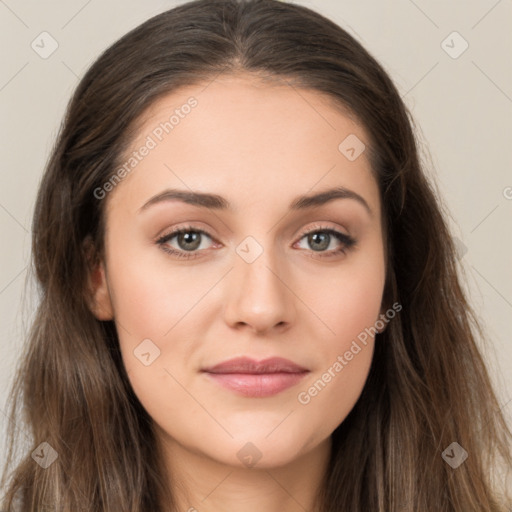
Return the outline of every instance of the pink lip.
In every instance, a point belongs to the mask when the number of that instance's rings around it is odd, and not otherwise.
[[[310,371],[290,361],[282,358],[270,358],[259,362],[246,357],[241,357],[230,360],[202,370],[223,387],[248,397],[265,397],[274,395],[296,384]]]

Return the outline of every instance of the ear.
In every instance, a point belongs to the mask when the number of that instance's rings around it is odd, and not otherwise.
[[[89,265],[88,282],[88,293],[87,300],[89,308],[94,315],[98,320],[105,321],[112,320],[114,316],[110,293],[106,276],[105,266],[103,261],[98,259],[95,252],[94,247],[90,239],[87,239],[84,245],[86,252]]]
[[[113,319],[113,310],[103,261],[100,261],[92,271],[90,277],[91,298],[89,307],[98,320],[105,321]]]

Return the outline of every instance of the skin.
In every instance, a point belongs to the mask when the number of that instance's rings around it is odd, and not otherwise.
[[[365,143],[369,140],[365,130],[316,91],[298,90],[287,85],[263,83],[252,75],[221,75],[209,85],[183,87],[153,104],[143,117],[130,151],[140,148],[149,133],[194,95],[199,104],[107,195],[105,257],[94,274],[94,314],[100,319],[115,319],[124,363],[136,396],[154,420],[157,436],[171,474],[180,510],[217,511],[314,511],[315,495],[324,476],[331,446],[330,435],[354,407],[366,380],[373,353],[374,338],[306,404],[299,403],[298,394],[309,389],[348,349],[360,333],[380,319],[385,278],[385,257],[379,192],[365,153],[351,162],[337,147],[351,133]],[[239,356],[249,356],[257,360],[278,356],[289,359],[311,371],[300,383],[271,397],[257,398],[243,397],[212,382],[199,369]],[[207,231],[193,260],[167,254],[154,240],[188,224]],[[232,204],[232,210],[214,210],[173,200],[159,202],[140,210],[149,199],[170,188],[219,194]],[[314,194],[341,185],[364,197],[372,214],[354,199],[336,199],[315,208],[293,212],[287,207],[297,196]],[[354,237],[358,243],[344,253],[321,258],[344,245],[332,236],[328,248],[315,251],[304,232],[329,228]],[[264,252],[250,264],[235,251],[248,235],[257,240]],[[143,339],[150,339],[161,352],[147,367],[133,353]],[[249,441],[255,448],[244,449],[262,456],[252,468],[236,455]],[[166,246],[185,252],[176,235]]]

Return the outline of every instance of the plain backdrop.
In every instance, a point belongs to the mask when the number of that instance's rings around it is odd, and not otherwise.
[[[483,352],[499,394],[500,404],[509,419],[512,415],[512,346],[511,342],[512,296],[512,159],[511,145],[512,93],[512,4],[510,0],[446,1],[397,0],[382,2],[375,0],[344,1],[330,0],[295,1],[318,11],[341,25],[367,48],[390,74],[414,118],[421,152],[428,174],[435,181],[449,212],[449,222],[459,247],[460,262],[467,276],[467,287],[471,300],[486,328],[492,348]],[[56,0],[41,2],[34,0],[0,0],[0,43],[2,47],[2,65],[0,69],[0,94],[2,155],[0,181],[1,264],[0,269],[0,444],[7,424],[5,404],[14,370],[35,305],[31,288],[24,294],[30,250],[31,217],[38,184],[69,98],[84,72],[103,50],[129,30],[152,16],[184,2],[156,0],[137,1],[129,0]],[[0,457],[4,456],[5,446],[0,445]]]

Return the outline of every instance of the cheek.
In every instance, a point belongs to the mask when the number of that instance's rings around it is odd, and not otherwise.
[[[218,271],[202,272],[183,266],[178,269],[172,269],[164,254],[149,258],[137,253],[137,248],[130,248],[125,255],[111,257],[109,279],[116,324],[123,362],[134,392],[152,417],[163,417],[177,413],[188,398],[182,386],[189,390],[193,376],[188,365],[200,348],[201,338],[200,321],[205,315],[205,304],[209,301],[201,300],[218,280]],[[207,300],[211,300],[215,293],[208,293]],[[187,402],[188,411],[192,404]]]
[[[374,325],[375,313],[374,307],[369,310],[362,307],[360,311],[356,311],[352,317],[347,317],[345,323],[341,317],[335,325],[336,333],[328,342],[326,337],[322,349],[322,357],[311,376],[298,391],[296,398],[299,408],[306,422],[316,422],[315,418],[323,418],[315,430],[315,438],[320,439],[330,435],[344,420],[353,408],[357,401],[363,389],[367,379],[373,356],[375,337]]]
[[[110,266],[112,270],[109,277],[113,306],[120,337],[138,343],[145,338],[149,338],[158,343],[171,336],[174,329],[178,330],[187,320],[187,315],[196,308],[200,299],[211,286],[212,279],[203,278],[191,269],[183,268],[170,272],[170,267],[163,256],[153,259],[137,257],[135,250],[130,258],[120,258],[111,261]]]
[[[325,421],[320,424],[317,435],[321,437],[328,435],[344,420],[356,403],[366,382],[373,356],[374,338],[380,313],[385,274],[382,262],[368,262],[368,265],[344,269],[331,278],[325,292],[321,294],[318,289],[307,297],[310,303],[327,328],[323,328],[321,339],[317,340],[318,363],[310,379],[300,388],[296,398],[305,418],[323,417]]]
[[[367,265],[347,265],[340,268],[339,272],[331,272],[328,276],[324,276],[317,279],[309,280],[309,285],[305,282],[303,290],[308,290],[304,300],[317,315],[325,326],[321,329],[323,340],[322,345],[332,355],[333,351],[344,351],[351,341],[370,327],[374,325],[379,318],[382,302],[385,274],[382,263],[378,262],[372,263]],[[310,286],[312,282],[316,283],[314,287]]]
[[[355,341],[348,349],[332,360],[330,364],[304,387],[299,391],[297,398],[302,414],[306,420],[321,417],[323,421],[315,428],[315,437],[320,439],[328,436],[343,422],[355,405],[360,396],[367,379],[373,353],[374,342],[370,341],[365,344]]]

